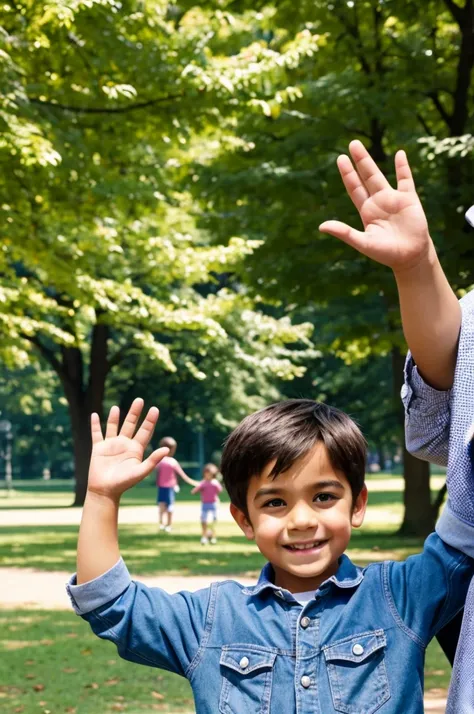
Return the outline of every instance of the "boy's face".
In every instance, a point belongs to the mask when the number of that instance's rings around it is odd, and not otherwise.
[[[334,470],[330,462],[324,445],[320,441],[313,450],[293,464],[291,468],[274,479],[269,477],[275,461],[268,463],[262,474],[251,479],[247,495],[248,518],[232,504],[231,509],[232,515],[247,537],[255,540],[260,551],[272,563],[275,573],[275,584],[292,592],[301,592],[316,589],[338,569],[338,559],[345,551],[350,539],[352,527],[359,527],[363,522],[367,501],[367,491],[365,487],[353,505],[350,484],[342,473]]]

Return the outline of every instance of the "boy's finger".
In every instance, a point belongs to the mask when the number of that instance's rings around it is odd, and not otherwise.
[[[126,416],[121,428],[120,433],[121,436],[125,436],[129,438],[132,438],[139,420],[143,408],[144,402],[142,398],[136,398],[133,402]]]
[[[337,160],[337,165],[346,190],[358,211],[360,211],[363,204],[369,197],[368,191],[362,182],[349,157],[345,155],[340,155]]]
[[[118,406],[112,406],[110,410],[107,422],[106,429],[106,438],[112,438],[117,436],[119,420],[120,415],[120,411]]]
[[[350,143],[349,148],[351,156],[355,164],[358,173],[366,187],[370,195],[372,195],[386,188],[390,188],[390,184],[385,177],[362,143],[356,139]]]
[[[396,153],[395,160],[395,164],[398,190],[405,192],[416,192],[415,184],[405,151],[401,150]]]
[[[147,415],[136,434],[134,438],[137,442],[138,441],[145,449],[148,444],[153,434],[158,418],[159,412],[156,407],[151,407]]]
[[[139,477],[141,479],[145,478],[153,469],[164,457],[168,455],[169,451],[169,447],[161,447],[153,452],[149,457],[138,466],[137,474]]]
[[[99,417],[97,413],[91,413],[91,430],[92,444],[94,444],[103,441],[103,436]]]
[[[322,223],[319,227],[320,232],[331,234],[356,249],[361,253],[366,254],[367,239],[365,233],[352,228],[348,224],[333,220]]]

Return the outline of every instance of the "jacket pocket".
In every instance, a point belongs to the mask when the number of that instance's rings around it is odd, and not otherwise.
[[[276,657],[275,653],[264,648],[253,645],[238,644],[222,647],[220,662],[222,677],[222,684],[219,705],[219,711],[223,714],[270,714],[270,705],[273,669]]]
[[[390,691],[385,662],[386,637],[383,630],[378,630],[371,632],[365,632],[323,647],[334,707],[336,711],[346,714],[374,714],[390,697]]]

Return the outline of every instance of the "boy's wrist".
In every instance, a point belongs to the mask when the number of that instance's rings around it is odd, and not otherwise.
[[[123,493],[117,494],[109,494],[87,489],[85,503],[89,502],[97,506],[118,508],[120,504],[120,499]]]
[[[426,251],[419,257],[417,261],[407,266],[395,268],[393,270],[394,276],[398,285],[416,280],[430,279],[439,262],[433,242],[430,237]]]

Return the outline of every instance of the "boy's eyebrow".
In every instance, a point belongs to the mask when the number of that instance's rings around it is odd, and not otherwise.
[[[333,479],[325,479],[327,480],[318,481],[312,484],[311,483],[311,488],[316,488],[320,489],[329,488],[334,488],[344,490],[344,486],[340,481]],[[263,496],[275,495],[279,495],[285,490],[277,487],[278,486],[261,487],[255,495],[254,500]]]

